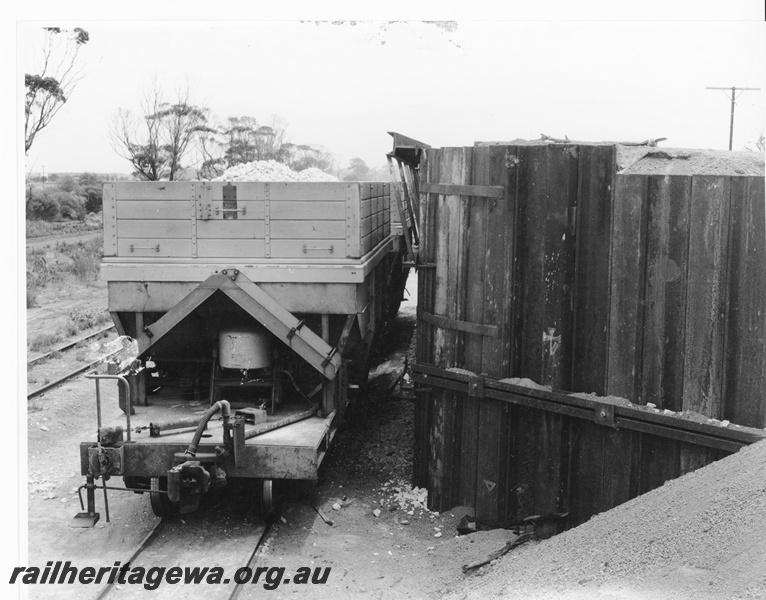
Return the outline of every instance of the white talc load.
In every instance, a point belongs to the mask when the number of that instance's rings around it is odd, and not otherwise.
[[[336,177],[313,167],[297,172],[286,165],[273,160],[266,160],[239,164],[231,167],[212,181],[256,181],[267,182],[288,181],[311,182],[331,181],[335,182],[339,181]]]

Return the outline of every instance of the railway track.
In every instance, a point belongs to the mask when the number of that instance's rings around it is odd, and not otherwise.
[[[68,350],[72,348],[78,344],[96,337],[116,328],[112,325],[103,328],[97,331],[64,344],[40,356],[38,356],[27,361],[28,368],[29,367],[49,357],[54,354]]]
[[[28,400],[40,395],[51,389],[56,387],[84,372],[95,367],[111,356],[116,353],[112,353],[101,357],[74,370],[28,393],[27,398]]]
[[[30,391],[27,395],[28,400],[40,395],[51,389],[56,387],[84,372],[96,366],[115,353],[111,353],[103,356],[80,367],[34,390]],[[112,325],[67,343],[43,355],[27,361],[28,368],[53,354],[71,349],[80,343],[94,338],[114,329]]]
[[[145,565],[146,568],[178,565],[185,566],[221,566],[218,561],[220,555],[206,538],[205,544],[197,547],[196,555],[189,552],[188,546],[178,542],[178,537],[191,535],[188,528],[180,519],[161,519],[142,540],[127,560],[120,564],[134,566]],[[251,543],[247,547],[252,549],[245,565],[237,564],[226,565],[224,584],[214,586],[204,582],[198,585],[207,586],[203,589],[196,585],[192,587],[189,597],[198,597],[203,593],[207,600],[236,600],[248,582],[237,583],[233,574],[243,567],[250,569],[250,573],[254,572],[264,544],[272,531],[272,522],[261,521],[254,526],[251,534],[247,536]],[[142,585],[121,585],[116,581],[105,585],[93,600],[103,600],[110,597],[128,598],[145,596],[146,591]],[[162,582],[163,596],[168,594],[168,583]],[[238,538],[236,545],[245,546],[244,540]]]

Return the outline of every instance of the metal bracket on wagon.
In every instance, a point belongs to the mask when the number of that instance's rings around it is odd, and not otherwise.
[[[328,380],[333,381],[341,365],[341,356],[325,341],[271,296],[237,269],[226,269],[210,276],[158,320],[147,327],[139,336],[139,357],[145,356],[151,347],[156,344],[182,320],[198,308],[217,292],[222,292],[295,352]]]

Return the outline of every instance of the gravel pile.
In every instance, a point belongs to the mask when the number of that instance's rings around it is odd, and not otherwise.
[[[284,164],[271,160],[266,161],[255,161],[232,166],[212,181],[241,181],[280,182],[289,181],[308,182],[339,181],[337,178],[316,168],[309,168],[299,172],[294,171]]]
[[[740,176],[764,176],[764,154],[755,152],[658,148],[632,148],[618,147],[618,164],[624,174]]]
[[[614,509],[596,516],[586,523],[543,542],[524,545],[485,568],[482,579],[471,579],[463,589],[454,591],[453,598],[476,600],[496,597],[534,599],[630,599],[697,600],[766,598],[766,444],[765,440],[673,481]]]

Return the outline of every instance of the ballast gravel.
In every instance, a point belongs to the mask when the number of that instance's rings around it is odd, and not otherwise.
[[[469,579],[449,596],[454,599],[476,600],[490,598],[628,600],[660,599],[665,600],[766,599],[766,440],[664,485],[613,509],[595,516],[585,524],[542,542],[527,543],[482,570],[483,577]]]

